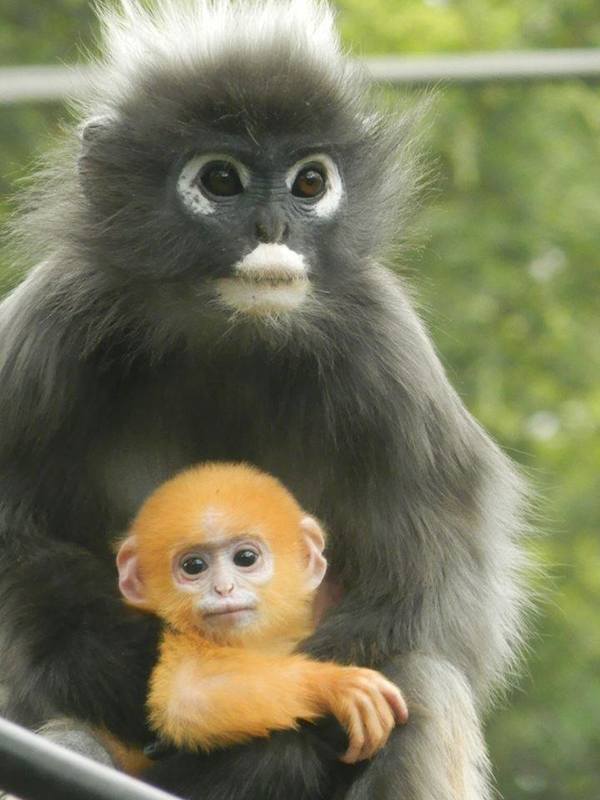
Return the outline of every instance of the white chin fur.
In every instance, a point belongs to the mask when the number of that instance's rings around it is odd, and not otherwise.
[[[282,244],[273,244],[259,245],[234,266],[234,277],[216,280],[217,291],[220,299],[227,307],[239,312],[251,314],[270,314],[294,310],[302,304],[308,294],[310,287],[304,256]]]
[[[308,281],[297,281],[294,285],[272,286],[267,285],[263,286],[240,279],[223,279],[216,282],[220,298],[225,305],[236,311],[253,314],[266,314],[289,311],[298,308],[304,300],[308,292]]]

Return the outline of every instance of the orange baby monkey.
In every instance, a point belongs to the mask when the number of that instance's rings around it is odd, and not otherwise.
[[[151,726],[162,739],[182,749],[207,751],[257,737],[332,713],[349,733],[349,747],[342,760],[350,763],[371,757],[384,745],[395,723],[407,721],[407,709],[398,688],[377,672],[367,669],[315,661],[292,651],[313,629],[313,597],[325,574],[324,536],[319,524],[302,510],[294,498],[276,479],[247,465],[207,464],[186,471],[159,487],[143,505],[117,555],[120,589],[129,604],[157,615],[166,622],[158,662],[151,677],[148,705]]]

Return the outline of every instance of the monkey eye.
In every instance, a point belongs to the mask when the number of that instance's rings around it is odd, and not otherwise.
[[[318,198],[323,194],[326,188],[326,176],[325,169],[319,165],[306,165],[297,174],[291,189],[293,195],[302,198]]]
[[[202,189],[210,195],[221,197],[226,197],[239,194],[243,191],[243,187],[240,176],[236,168],[231,162],[220,160],[208,162],[200,172],[196,180]]]
[[[180,563],[180,568],[183,573],[188,576],[195,576],[203,572],[208,569],[208,565],[204,559],[197,555],[190,555],[183,558]]]
[[[247,547],[237,551],[233,557],[233,561],[236,566],[243,567],[249,567],[255,564],[259,557],[259,553],[255,550]]]

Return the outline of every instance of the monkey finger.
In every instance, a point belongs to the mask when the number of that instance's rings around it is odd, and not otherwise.
[[[408,721],[408,710],[405,699],[397,686],[382,676],[380,686],[380,691],[383,696],[391,708],[394,714],[397,723],[404,724]]]
[[[398,687],[378,672],[368,670],[366,675],[362,676],[360,683],[360,687],[370,692],[376,690],[383,698],[392,711],[396,722],[403,725],[408,719],[408,710],[403,696]]]
[[[393,710],[382,691],[380,687],[370,687],[369,696],[376,712],[378,715],[383,732],[384,730],[386,741],[396,724],[396,718]]]
[[[347,751],[340,759],[343,763],[352,764],[360,760],[360,755],[363,749],[365,736],[360,714],[353,704],[348,704],[346,718],[343,722],[349,737],[349,745]]]
[[[396,723],[394,714],[389,704],[381,691],[381,685],[377,682],[370,681],[363,685],[362,689],[374,711],[378,717],[382,732],[382,736],[386,741]],[[382,746],[385,741],[380,741],[378,747]]]
[[[355,702],[362,720],[363,727],[365,734],[363,747],[361,751],[359,760],[364,760],[372,757],[386,742],[390,732],[391,728],[386,729],[383,725],[375,703],[369,693],[361,691],[356,693],[356,697]]]

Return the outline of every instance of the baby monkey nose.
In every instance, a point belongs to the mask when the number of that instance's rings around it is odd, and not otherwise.
[[[221,596],[226,596],[232,593],[235,585],[231,582],[227,583],[215,584],[214,589],[217,594]]]

